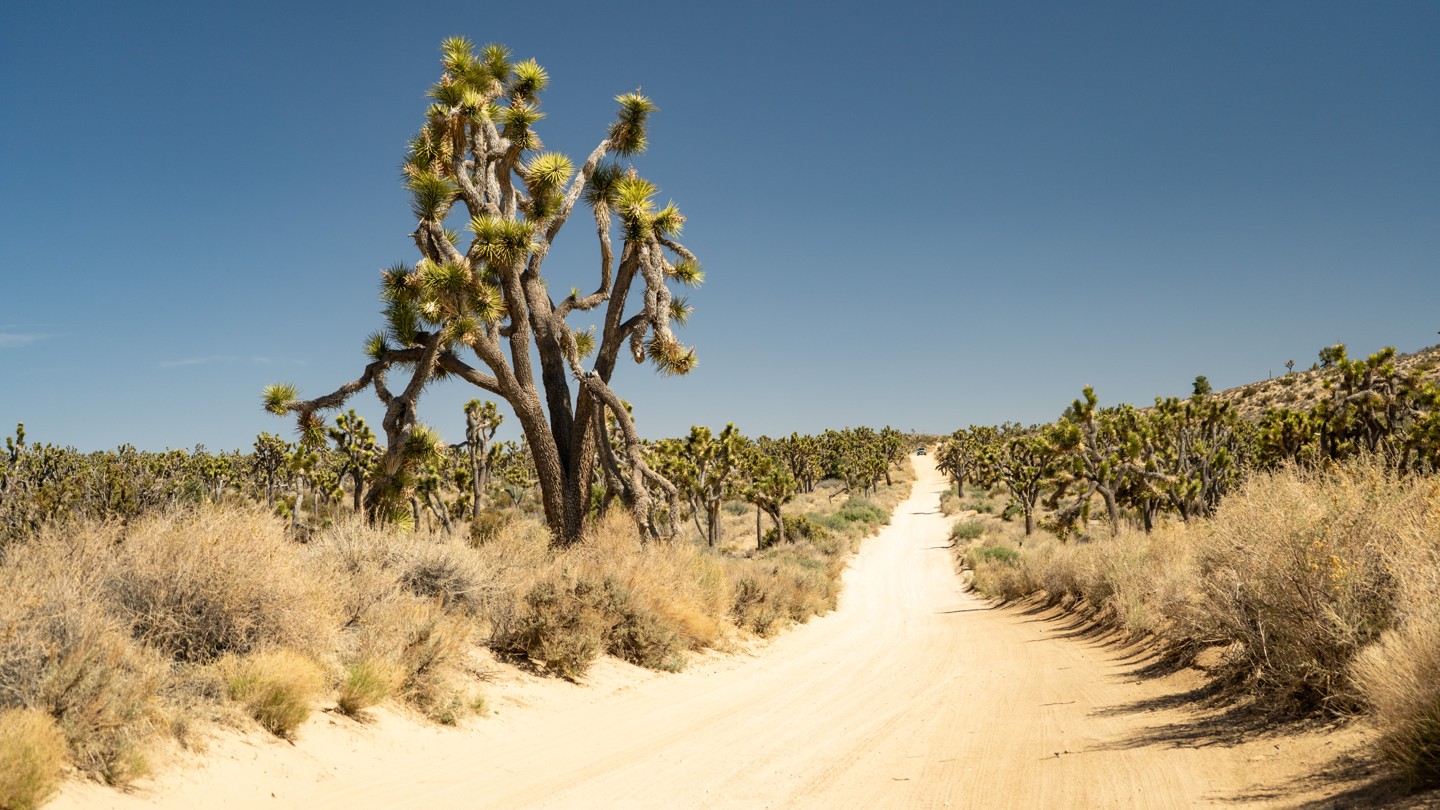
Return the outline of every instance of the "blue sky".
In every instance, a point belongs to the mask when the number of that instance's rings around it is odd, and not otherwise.
[[[9,3],[0,22],[0,434],[22,419],[33,439],[82,448],[248,447],[256,433],[292,427],[259,409],[259,390],[282,379],[318,395],[360,373],[363,337],[378,326],[377,269],[414,256],[408,202],[396,169],[439,72],[437,44],[449,34],[505,44],[549,69],[545,145],[581,159],[604,134],[617,94],[639,88],[661,106],[637,168],[687,213],[686,240],[709,275],[684,338],[698,347],[701,365],[687,378],[665,379],[642,367],[623,368],[615,380],[648,436],[680,434],[695,422],[776,435],[863,424],[945,432],[970,423],[1051,420],[1088,383],[1109,403],[1184,394],[1197,373],[1223,388],[1281,372],[1287,358],[1307,367],[1321,346],[1340,339],[1359,352],[1435,344],[1440,316],[1440,3],[583,3],[141,3]],[[548,264],[555,289],[594,285],[593,232],[573,226]],[[471,390],[444,384],[428,392],[422,417],[456,441]],[[376,422],[373,396],[355,403]]]

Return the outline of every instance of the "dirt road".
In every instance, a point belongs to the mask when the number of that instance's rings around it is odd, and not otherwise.
[[[1219,743],[1193,733],[1187,708],[1164,708],[1195,679],[1141,680],[1134,675],[1138,662],[1094,639],[1066,637],[1064,622],[995,607],[962,591],[945,544],[949,523],[937,510],[944,483],[930,459],[916,458],[920,480],[885,532],[866,543],[849,571],[840,610],[787,633],[756,655],[709,659],[679,675],[654,675],[609,663],[592,687],[534,687],[569,691],[499,700],[500,714],[460,731],[426,728],[392,716],[365,728],[335,717],[311,722],[295,747],[269,741],[221,744],[205,767],[164,776],[150,789],[130,797],[87,786],[69,788],[56,807],[537,807],[1148,808],[1298,802],[1307,774],[1336,754],[1344,736],[1319,734]]]

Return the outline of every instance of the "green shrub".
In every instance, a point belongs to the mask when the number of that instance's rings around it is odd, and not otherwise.
[[[966,563],[974,570],[985,564],[995,564],[1011,566],[1019,566],[1021,559],[1021,551],[1005,546],[973,546],[966,551]]]
[[[889,521],[889,513],[885,510],[867,499],[851,497],[846,502],[835,514],[848,522],[868,524],[872,526],[886,525]]]
[[[7,810],[33,810],[47,801],[58,788],[66,751],[66,739],[51,716],[35,709],[9,709],[0,712],[0,808]]]
[[[722,510],[727,514],[734,516],[741,516],[749,514],[754,511],[754,507],[747,502],[743,501],[725,501],[722,506]]]
[[[978,538],[985,533],[986,523],[979,519],[969,519],[955,522],[951,528],[950,536],[952,541],[957,542],[973,540]]]
[[[393,662],[384,659],[367,657],[348,666],[337,695],[337,707],[343,713],[352,717],[360,717],[365,710],[385,700],[404,682],[405,674],[400,666]]]
[[[803,542],[822,543],[833,539],[833,534],[830,530],[807,515],[783,515],[786,541],[792,543]],[[778,540],[778,534],[772,526],[763,536],[765,546],[773,546]]]

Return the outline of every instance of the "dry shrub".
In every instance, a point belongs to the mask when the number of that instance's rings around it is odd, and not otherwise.
[[[1380,754],[1416,783],[1433,784],[1440,782],[1440,508],[1440,483],[1417,484],[1429,504],[1424,516],[1425,530],[1397,536],[1384,546],[1388,567],[1398,586],[1397,627],[1383,634],[1378,642],[1361,652],[1352,669],[1354,683],[1380,732],[1378,747]]]
[[[763,636],[772,635],[791,622],[802,622],[833,609],[838,600],[839,588],[838,576],[844,561],[830,558],[810,545],[800,545],[768,550],[752,559],[735,561],[730,567],[735,583],[731,615],[736,624]]]
[[[493,643],[500,649],[522,654],[570,678],[581,677],[595,658],[606,652],[642,666],[673,671],[683,667],[685,651],[712,645],[721,631],[720,621],[730,602],[730,582],[719,559],[687,543],[642,543],[627,515],[616,512],[602,520],[579,545],[555,555],[546,571],[527,588],[514,614],[504,618]]]
[[[439,600],[424,600],[405,594],[398,595],[376,604],[366,613],[358,627],[358,661],[372,660],[378,668],[390,667],[398,679],[399,696],[433,717],[451,701],[455,691],[451,684],[455,668],[474,638],[473,621],[463,615],[448,612]]]
[[[31,810],[40,806],[52,796],[58,787],[66,752],[66,740],[51,716],[34,709],[0,709],[0,807],[4,810]]]
[[[10,548],[5,566],[0,568],[0,705],[33,707],[55,717],[71,751],[71,761],[84,773],[112,784],[126,784],[146,771],[140,745],[155,729],[158,712],[155,696],[166,670],[163,660],[131,639],[125,624],[106,612],[95,596],[100,590],[95,561],[104,545],[96,535],[48,533],[35,541]]]
[[[204,663],[232,653],[241,655],[264,646],[282,646],[321,655],[333,647],[333,631],[340,621],[333,586],[301,564],[298,551],[286,537],[283,522],[255,509],[204,509],[142,520],[126,532],[113,550],[113,561],[106,571],[105,591],[120,614],[130,622],[134,636],[179,661]]]
[[[582,678],[593,662],[604,652],[613,623],[604,605],[607,598],[604,584],[587,577],[573,577],[567,582],[558,577],[537,582],[524,596],[524,607],[505,630],[493,642],[501,650],[523,654],[547,669],[572,679]]]
[[[1287,471],[1255,476],[1222,503],[1213,520],[1198,533],[1197,566],[1202,593],[1193,634],[1231,642],[1232,653],[1223,674],[1233,683],[1244,685],[1277,710],[1350,709],[1355,701],[1346,676],[1354,655],[1393,623],[1397,583],[1387,562],[1385,547],[1422,532],[1427,488],[1395,479],[1376,463],[1366,462],[1322,472]]]
[[[479,613],[483,606],[495,598],[495,583],[485,570],[481,559],[471,548],[454,541],[422,541],[409,548],[401,564],[400,583],[416,596],[439,600],[442,604],[469,614]]]
[[[1023,554],[1013,541],[1003,537],[992,536],[966,548],[964,556],[965,562],[972,572],[970,586],[983,595],[1008,601],[1020,599],[1042,589],[1034,572],[1043,570],[1052,546],[1032,544]]]
[[[273,734],[284,739],[292,739],[296,730],[310,715],[325,683],[324,675],[319,666],[305,656],[292,650],[275,649],[221,662],[221,668],[227,672],[230,697],[244,705],[252,717]]]
[[[1440,608],[1432,608],[1426,615],[1414,615],[1402,626],[1383,635],[1379,641],[1358,654],[1352,672],[1353,678],[1370,712],[1373,723],[1380,733],[1377,745],[1380,755],[1416,782],[1426,784],[1440,783]]]

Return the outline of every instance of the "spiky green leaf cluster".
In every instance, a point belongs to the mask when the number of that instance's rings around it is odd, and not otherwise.
[[[544,91],[549,81],[548,73],[533,58],[514,65],[512,71],[513,77],[510,82],[509,89],[512,98],[527,103],[537,103],[540,93]]]
[[[674,265],[670,275],[682,284],[691,287],[697,287],[704,282],[705,274],[697,262],[689,259],[683,259]]]
[[[512,220],[485,215],[472,218],[470,228],[478,238],[474,249],[485,264],[497,267],[511,267],[524,260],[525,256],[533,249],[531,224],[524,220]]]
[[[595,329],[592,325],[590,329],[584,332],[577,332],[573,335],[576,345],[578,355],[582,359],[588,358],[594,351],[596,346],[595,333]]]
[[[660,337],[653,337],[646,341],[646,354],[658,372],[667,376],[680,376],[688,373],[698,364],[698,359],[693,349],[686,348],[677,341]]]
[[[617,96],[615,100],[620,104],[616,120],[609,129],[608,137],[617,154],[627,156],[642,153],[647,145],[647,134],[646,130],[649,114],[657,109],[652,101],[638,92]]]
[[[299,389],[292,383],[277,383],[266,387],[262,393],[262,399],[265,409],[273,414],[282,415],[286,413],[288,404],[295,401],[299,398]]]
[[[428,172],[417,172],[408,176],[407,187],[411,194],[411,211],[418,220],[438,222],[443,220],[457,196],[458,189],[455,183],[447,178]]]

